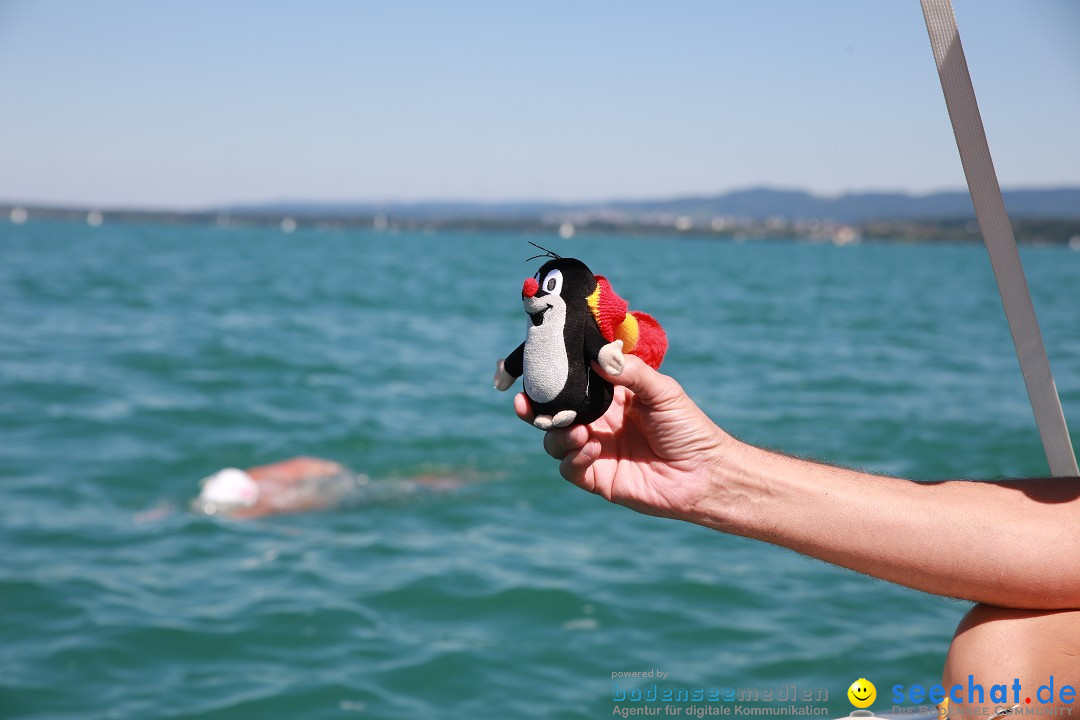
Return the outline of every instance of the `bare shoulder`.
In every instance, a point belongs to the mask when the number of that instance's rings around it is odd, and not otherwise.
[[[347,472],[347,468],[340,464],[332,461],[314,457],[301,456],[277,462],[248,469],[248,474],[258,482],[277,482],[282,483],[297,482],[315,477],[332,476]]]

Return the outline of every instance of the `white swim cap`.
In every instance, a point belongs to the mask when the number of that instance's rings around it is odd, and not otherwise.
[[[202,488],[198,500],[208,503],[213,503],[220,506],[232,506],[251,507],[257,502],[259,494],[259,487],[252,477],[242,470],[235,468],[226,468],[200,481]]]

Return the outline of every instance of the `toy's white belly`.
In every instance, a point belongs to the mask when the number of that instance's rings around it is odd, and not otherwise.
[[[549,402],[555,398],[565,386],[568,374],[568,362],[562,323],[545,322],[539,326],[528,326],[523,361],[523,385],[528,397],[537,402]]]

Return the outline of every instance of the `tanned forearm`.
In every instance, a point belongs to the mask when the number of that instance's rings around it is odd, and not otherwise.
[[[708,498],[682,518],[719,530],[773,543],[844,567],[930,593],[1006,607],[1041,609],[1080,608],[1080,477],[997,482],[955,481],[924,483],[873,475],[788,457],[727,439],[729,445],[712,479]]]

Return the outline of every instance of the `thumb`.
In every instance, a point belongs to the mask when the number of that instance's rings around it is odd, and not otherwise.
[[[655,406],[675,401],[684,394],[680,385],[672,378],[659,372],[648,365],[638,357],[633,355],[624,355],[625,365],[620,374],[616,375],[607,374],[597,363],[591,365],[600,376],[617,386],[623,386],[633,392],[636,398],[648,405]]]

